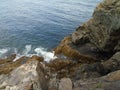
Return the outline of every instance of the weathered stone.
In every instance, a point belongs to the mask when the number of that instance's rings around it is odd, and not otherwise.
[[[44,72],[42,64],[41,64],[36,60],[34,60],[32,61],[22,65],[14,70],[8,75],[3,76],[5,77],[1,76],[4,78],[0,78],[3,82],[1,82],[0,89],[9,90],[47,90],[47,85],[48,87],[47,82],[48,84],[47,78]],[[3,79],[5,80],[2,80]]]
[[[51,69],[57,71],[65,68],[72,64],[73,63],[69,60],[66,60],[56,59],[52,61],[51,61],[45,65],[51,68]]]
[[[72,90],[72,80],[71,82],[70,78],[62,78],[60,81],[58,90]]]
[[[34,55],[28,60],[38,60],[39,62],[43,62],[44,60],[44,58],[42,57],[36,56],[38,55]]]
[[[105,76],[101,78],[102,77],[98,78],[94,78],[90,79],[79,80],[75,81],[73,86],[73,90],[119,90],[120,88],[119,83],[120,85],[120,81],[119,80],[115,81],[108,81],[107,78],[108,80],[107,76],[109,76],[109,74]]]
[[[77,45],[79,44],[83,44],[89,42],[88,33],[86,30],[86,27],[84,23],[82,26],[78,27],[74,33],[72,33],[72,42]],[[78,32],[78,30],[79,30],[79,31]],[[81,30],[81,31],[80,32],[80,30]]]
[[[0,59],[0,65],[3,64],[11,62],[16,58],[16,54],[12,54],[14,55],[11,55],[8,57],[4,59]]]
[[[70,45],[72,42],[71,43],[71,38],[69,37],[65,37],[61,42],[61,44],[57,47],[54,49],[56,55],[57,54],[61,55],[59,54],[64,55],[69,59],[75,60],[81,62],[85,62],[83,63],[88,62],[90,63],[91,62],[95,62],[96,61],[94,57],[93,59],[93,57],[89,55],[81,54],[78,50],[71,47]]]
[[[112,82],[109,84],[104,86],[104,90],[120,90],[120,81],[114,81],[116,82]]]
[[[55,78],[51,78],[49,82],[49,83],[48,87],[49,85],[48,90],[58,90],[59,82],[59,80]]]
[[[105,72],[108,73],[112,72],[116,70],[119,70],[120,68],[120,52],[116,52],[110,59],[101,63],[103,66]]]
[[[94,44],[102,51],[107,51],[107,52],[116,50],[120,50],[120,47],[118,42],[120,42],[120,34],[119,36],[120,32],[120,1],[118,0],[105,0],[97,6],[94,12],[92,19],[91,19],[86,23],[80,26],[72,35],[72,39],[73,43],[77,44],[80,43],[80,44],[84,41],[89,41]]]
[[[83,64],[75,69],[73,73],[70,75],[71,79],[76,80],[82,79],[95,78],[102,76],[101,75],[104,71],[104,70],[103,66],[99,63],[95,63],[93,64]]]
[[[16,68],[25,63],[26,63],[29,58],[24,56],[13,62],[13,59],[14,59],[15,59],[15,55],[14,58],[13,57],[12,58],[8,58],[4,61],[8,61],[9,62],[4,62],[4,64],[1,64],[0,67],[0,74],[8,74],[9,73]],[[11,62],[11,60],[12,60],[12,61]]]
[[[113,72],[109,74],[105,77],[105,80],[110,81],[120,81],[120,70]]]
[[[15,62],[21,64],[21,65],[25,63],[29,60],[30,57],[24,56],[21,57],[14,62],[13,63],[15,63]]]
[[[23,64],[27,62],[29,62],[33,60],[38,60],[40,62],[44,61],[43,60],[43,58],[38,56],[35,56],[35,55],[30,58],[25,56],[21,57],[18,59],[14,61],[13,61],[16,57],[15,53],[14,55],[12,55],[9,57],[5,59],[0,60],[0,74],[8,74],[9,73],[16,68]]]
[[[80,44],[84,44],[88,42],[89,42],[89,33],[90,33],[88,29],[87,28],[89,23],[91,23],[92,19],[90,19],[90,20],[77,28],[75,32],[73,32],[71,38],[72,38],[72,42],[76,45]]]

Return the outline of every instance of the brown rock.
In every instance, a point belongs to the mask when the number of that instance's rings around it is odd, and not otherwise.
[[[120,70],[113,72],[109,74],[105,77],[105,80],[110,81],[119,81],[120,79]]]
[[[9,73],[16,68],[25,63],[28,59],[29,58],[24,56],[20,58],[14,62],[13,61],[5,63],[2,65],[0,65],[0,74],[8,74]],[[6,59],[9,61],[11,59]],[[13,59],[13,58],[12,57],[12,59]]]
[[[33,61],[27,63],[20,66],[11,72],[10,73],[9,75],[0,76],[1,81],[0,82],[0,89],[9,90],[47,90],[48,84],[47,85],[48,81],[48,80],[45,73],[44,72],[42,64],[40,64],[37,60],[33,60]]]
[[[16,55],[11,55],[11,56],[5,59],[0,60],[0,74],[7,74],[11,72],[13,70],[21,65],[26,63],[27,62],[31,62],[32,60],[36,60],[40,62],[44,61],[43,60],[43,58],[35,55],[30,58],[25,56],[21,57],[15,61],[13,63],[14,58],[15,60]]]
[[[88,22],[87,22],[79,27],[72,35],[72,42],[76,44],[80,44],[83,43],[87,41],[89,41],[95,45],[95,46],[99,48],[99,50],[107,52],[111,51],[120,50],[120,44],[119,46],[120,38],[120,34],[119,36],[120,32],[120,1],[118,0],[105,0],[97,6],[93,14],[92,20],[91,18]]]
[[[120,52],[116,52],[110,59],[101,63],[103,66],[105,73],[109,73],[115,71],[115,70],[119,70],[120,68]]]
[[[42,57],[36,56],[38,55],[34,55],[29,59],[32,60],[38,60],[39,62],[43,62],[44,60],[44,58]]]
[[[89,40],[88,33],[89,33],[86,28],[86,24],[82,24],[84,25],[78,27],[74,33],[72,33],[72,42],[76,45],[80,44],[84,44],[88,42],[89,42]]]
[[[63,69],[67,67],[73,63],[69,60],[66,60],[56,59],[52,61],[51,61],[47,64],[46,65],[51,68],[55,70],[56,71]]]
[[[29,59],[29,57],[23,56],[21,57],[14,62],[14,63],[18,63],[22,65],[22,64],[26,63]]]
[[[0,59],[0,65],[3,64],[11,62],[16,58],[16,54],[12,54],[14,55],[11,55],[8,57],[4,59]]]
[[[96,61],[92,56],[86,55],[81,54],[80,52],[75,49],[74,49],[69,45],[73,42],[71,42],[71,38],[69,37],[65,37],[62,41],[60,45],[54,49],[56,55],[57,54],[61,54],[66,56],[70,59],[76,60],[80,62],[87,62],[85,63],[90,62],[88,63],[92,62],[95,62]]]

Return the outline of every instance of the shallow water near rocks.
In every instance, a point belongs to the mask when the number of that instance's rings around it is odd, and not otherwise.
[[[64,37],[71,34],[78,26],[86,21],[91,17],[95,7],[101,0],[86,0],[88,1],[82,0],[21,0],[0,0],[0,57],[5,57],[5,56],[10,54],[15,53],[22,55],[33,54],[46,55],[46,57],[50,57],[54,54],[50,52],[47,52],[59,44],[60,40]]]

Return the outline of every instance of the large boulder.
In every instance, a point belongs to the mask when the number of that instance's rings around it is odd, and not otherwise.
[[[94,64],[83,64],[76,68],[71,76],[71,78],[75,80],[87,78],[94,78],[102,76],[114,71],[119,70],[120,70],[120,52],[116,52],[110,59],[105,61],[93,63]],[[117,78],[116,75],[115,77]]]
[[[104,80],[111,81],[120,81],[120,70],[116,71],[115,71],[111,73],[110,72],[107,76],[103,77],[106,79]]]
[[[101,63],[104,69],[105,74],[106,73],[108,73],[118,70],[120,70],[120,52],[116,52],[109,60],[102,62]]]
[[[119,45],[120,41],[120,0],[105,0],[97,6],[94,12],[93,16],[89,21],[78,28],[72,35],[72,39],[73,43],[78,44],[80,44],[84,42],[89,41],[92,43],[98,48],[102,51],[107,51],[105,52],[120,50],[120,43]]]
[[[0,78],[0,90],[47,90],[48,76],[47,77],[44,70],[44,66],[41,63],[36,60],[30,60],[32,61],[28,62],[27,63],[20,66],[11,72],[10,74],[6,75],[1,75]]]
[[[112,72],[108,74],[105,76],[98,78],[91,79],[77,80],[75,81],[73,86],[73,90],[120,90],[120,70],[114,72]]]
[[[72,88],[73,84],[70,78],[60,78],[62,79],[51,78],[49,83],[49,87],[48,90],[72,90]]]
[[[70,78],[62,78],[60,81],[58,90],[72,90],[72,80],[71,82]]]
[[[20,58],[15,61],[12,61],[15,59],[16,55],[12,55],[7,58],[0,60],[0,74],[7,74],[11,72],[13,70],[26,62],[29,58],[29,57],[24,56]]]
[[[0,74],[7,74],[11,72],[13,70],[25,63],[29,61],[29,62],[33,60],[38,60],[39,62],[43,62],[44,58],[43,60],[43,57],[41,57],[34,55],[31,57],[23,56],[19,58],[16,58],[16,54],[12,54],[14,55],[11,55],[8,57],[0,60]]]

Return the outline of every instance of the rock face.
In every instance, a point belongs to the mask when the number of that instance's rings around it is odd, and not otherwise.
[[[96,8],[93,14],[92,18],[82,25],[78,27],[74,33],[72,33],[72,35],[68,37],[66,37],[61,41],[60,45],[55,48],[55,54],[58,55],[65,56],[68,60],[75,61],[75,63],[71,65],[73,66],[67,65],[68,69],[67,69],[69,73],[67,73],[68,78],[69,77],[74,81],[78,80],[79,83],[75,82],[73,90],[114,90],[114,88],[117,90],[119,90],[120,89],[119,84],[120,84],[119,75],[119,71],[112,73],[111,72],[118,70],[120,70],[120,0],[105,0],[99,4]],[[103,78],[99,78],[105,75],[108,75]],[[86,79],[85,81],[82,79]],[[112,74],[107,74],[110,73]],[[106,81],[107,79],[107,83]]]
[[[76,80],[81,79],[92,78],[96,78],[107,74],[114,71],[119,70],[120,70],[120,52],[116,52],[110,59],[105,61],[93,63],[94,64],[83,64],[78,67],[77,68],[73,74],[71,76],[72,79]]]
[[[43,58],[35,55],[31,57],[29,57],[23,56],[18,59],[15,61],[14,60],[16,57],[15,53],[14,55],[12,55],[4,59],[1,59],[0,62],[0,74],[8,74],[9,73],[16,68],[20,66],[28,61],[37,60],[40,62],[44,61],[43,60]]]
[[[0,78],[0,90],[47,90],[47,82],[46,75],[44,73],[42,63],[41,65],[38,61],[34,60],[32,61],[22,65],[14,70],[8,75],[1,75]]]
[[[120,75],[119,77],[120,73],[120,70],[113,72],[108,74],[108,75],[98,78],[91,79],[77,80],[78,81],[74,82],[74,85],[73,90],[119,90],[120,88],[119,83],[120,85]]]
[[[120,50],[120,34],[119,36],[120,32],[120,0],[105,0],[97,6],[94,12],[93,16],[89,21],[78,28],[72,35],[72,41],[76,44],[82,43],[88,41],[90,41],[92,43],[98,48],[103,51],[113,51]]]
[[[56,55],[61,55],[65,56],[69,59],[74,60],[79,62],[88,63],[95,62],[96,61],[95,58],[88,54],[83,54],[78,51],[78,50],[73,48],[72,45],[73,47],[71,37],[65,37],[61,42],[59,46],[57,46],[54,50]]]
[[[112,72],[116,70],[119,70],[120,68],[120,52],[116,52],[110,59],[101,63],[103,65],[105,73],[106,72],[107,73]]]
[[[107,81],[119,81],[120,79],[120,70],[113,72],[104,77]]]

